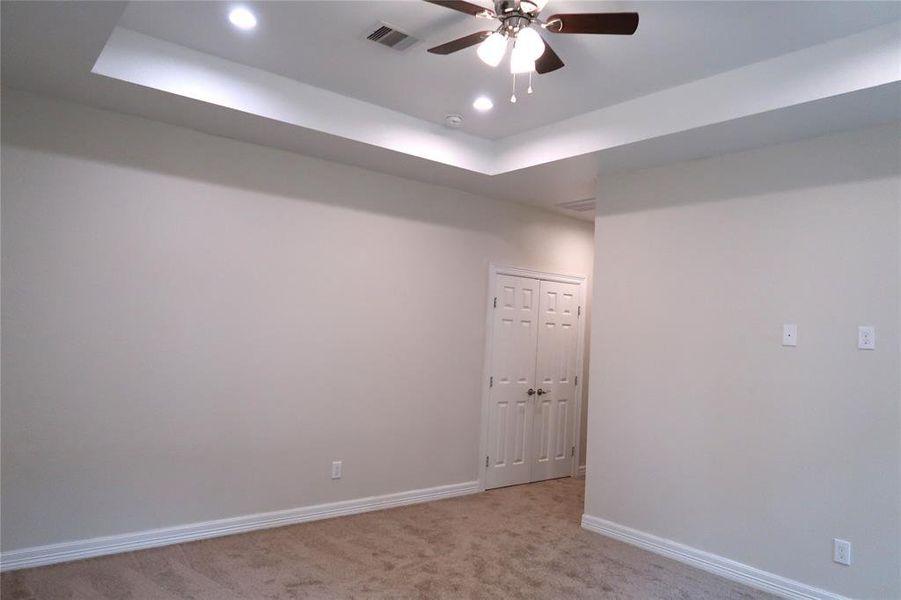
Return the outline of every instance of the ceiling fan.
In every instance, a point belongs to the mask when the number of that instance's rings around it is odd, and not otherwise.
[[[427,0],[425,1],[480,18],[498,20],[501,24],[493,31],[480,31],[428,49],[430,53],[445,55],[479,44],[478,55],[482,61],[493,67],[498,66],[505,56],[509,40],[514,41],[509,68],[514,75],[514,94],[510,101],[515,102],[515,75],[536,72],[542,75],[564,67],[564,63],[543,39],[534,26],[551,33],[633,35],[637,28],[640,16],[636,12],[555,14],[545,19],[539,18],[539,14],[545,7],[549,0],[495,0],[493,11],[463,0]],[[531,79],[528,92],[531,93]]]

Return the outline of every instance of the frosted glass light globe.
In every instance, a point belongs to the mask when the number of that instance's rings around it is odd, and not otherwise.
[[[511,55],[510,68],[510,73],[517,74],[528,73],[535,70],[535,62],[525,50],[524,51],[517,41],[514,47]]]
[[[504,35],[494,32],[480,44],[477,50],[478,57],[486,64],[493,67],[497,67],[502,60],[506,52],[507,43],[507,39]]]
[[[521,50],[533,61],[538,59],[545,52],[545,43],[537,32],[533,29],[528,27],[518,32],[516,39],[516,47],[521,47]]]

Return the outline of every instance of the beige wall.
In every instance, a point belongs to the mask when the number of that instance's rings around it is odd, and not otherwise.
[[[586,514],[665,538],[821,588],[858,598],[901,598],[901,451],[899,325],[899,205],[901,201],[901,129],[890,126],[635,172],[601,180],[596,240]],[[831,562],[833,536],[853,542],[853,566],[845,567]],[[856,349],[858,325],[876,326],[878,348],[869,352]],[[781,324],[798,323],[799,346],[781,347]]]
[[[4,90],[2,168],[2,541],[4,550],[475,480],[477,471],[488,261],[546,270],[590,274],[593,225],[525,207],[138,119]],[[344,479],[329,480],[333,459],[344,460]]]

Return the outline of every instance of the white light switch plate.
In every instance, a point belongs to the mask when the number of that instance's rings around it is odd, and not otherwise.
[[[860,326],[858,329],[858,349],[872,350],[876,348],[875,327],[869,326]]]
[[[342,476],[342,461],[333,461],[332,466],[332,470],[331,479],[340,479]]]
[[[797,346],[798,332],[798,328],[797,324],[784,324],[783,329],[782,346]]]

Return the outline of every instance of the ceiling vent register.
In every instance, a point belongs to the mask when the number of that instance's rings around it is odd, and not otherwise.
[[[384,23],[379,23],[374,30],[366,36],[366,39],[399,51],[405,50],[415,43],[417,39]]]
[[[596,198],[588,198],[585,199],[560,203],[556,206],[569,210],[580,212],[587,212],[594,211],[596,207]]]

